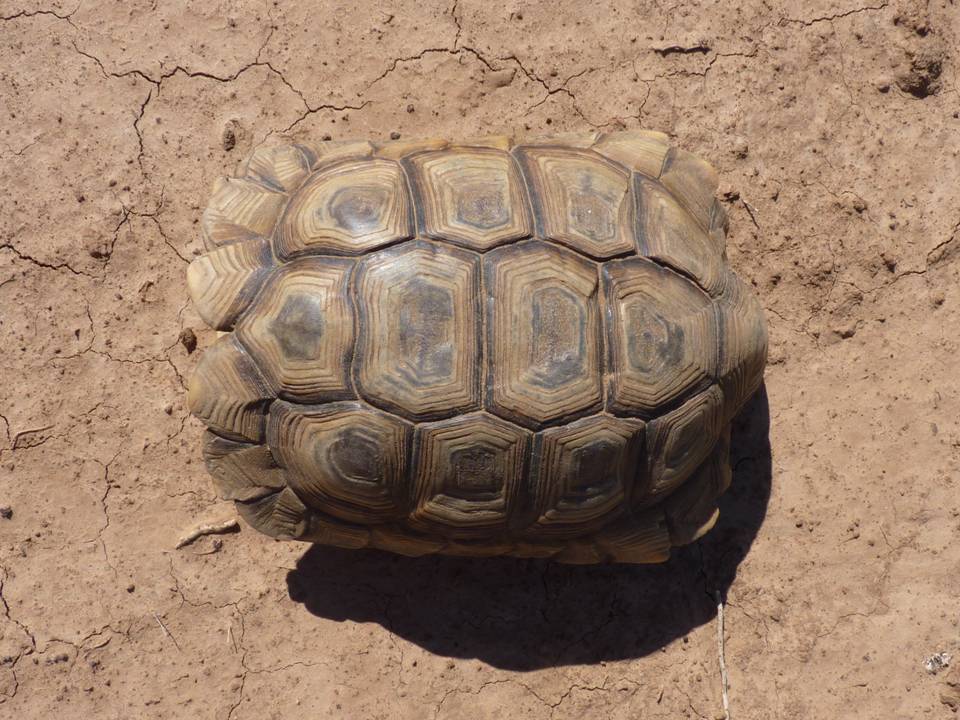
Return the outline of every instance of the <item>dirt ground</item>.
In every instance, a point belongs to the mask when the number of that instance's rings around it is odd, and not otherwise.
[[[0,715],[19,718],[683,718],[722,718],[714,591],[724,592],[732,718],[952,718],[940,692],[960,661],[960,365],[960,95],[956,78],[960,7],[951,0],[669,2],[352,2],[0,2],[0,507]],[[520,137],[591,128],[656,128],[717,165],[731,222],[728,256],[764,301],[772,340],[766,387],[736,424],[734,475],[718,529],[661,567],[568,567],[518,560],[408,559],[273,542],[248,530],[173,550],[179,534],[199,521],[229,517],[199,462],[200,423],[186,416],[183,385],[197,360],[178,339],[183,328],[195,329],[201,350],[214,340],[187,301],[185,266],[201,248],[198,221],[215,176],[227,173],[254,147],[283,133],[313,140],[511,133]],[[930,675],[922,661],[940,650],[955,655],[954,669]]]

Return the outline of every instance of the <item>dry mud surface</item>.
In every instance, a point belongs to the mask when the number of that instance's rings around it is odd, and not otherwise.
[[[716,718],[721,710],[713,591],[726,593],[726,650],[733,718],[951,718],[941,695],[946,674],[928,674],[922,660],[940,650],[960,658],[960,360],[960,97],[956,78],[960,7],[950,0],[671,2],[437,3],[124,2],[0,0],[0,506],[0,607],[0,716],[21,718]],[[345,139],[512,133],[521,137],[592,128],[655,128],[717,165],[731,222],[730,261],[763,299],[772,343],[765,391],[736,425],[734,481],[717,530],[661,567],[568,567],[514,560],[408,559],[273,542],[248,530],[173,550],[180,533],[199,522],[228,516],[199,463],[200,424],[186,416],[183,384],[198,359],[179,340],[182,329],[195,329],[201,350],[214,340],[187,302],[185,264],[201,247],[197,221],[213,182],[258,144],[277,136]]]

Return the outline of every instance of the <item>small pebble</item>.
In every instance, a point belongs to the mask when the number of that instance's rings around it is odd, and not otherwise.
[[[11,519],[13,515],[13,511],[12,507],[8,506],[2,506],[0,509],[0,517],[7,520]]]
[[[228,125],[223,131],[222,142],[223,149],[228,152],[232,150],[236,146],[237,140],[236,134],[233,128]]]
[[[741,137],[736,137],[733,141],[732,146],[733,152],[737,157],[742,159],[747,157],[749,153],[749,147],[747,141]]]
[[[854,336],[856,332],[856,322],[852,322],[846,325],[834,328],[834,332],[842,339],[848,339]]]
[[[408,104],[406,107],[406,111],[407,113],[411,113],[415,112],[415,106],[412,104]]]
[[[133,593],[135,590],[135,586],[132,582],[131,584],[127,585],[126,590],[129,593]]]
[[[184,328],[179,335],[179,342],[182,344],[189,354],[195,351],[197,346],[197,336],[191,328]]]
[[[392,140],[396,140],[400,139],[401,135],[398,131],[392,131],[390,134],[390,139]]]

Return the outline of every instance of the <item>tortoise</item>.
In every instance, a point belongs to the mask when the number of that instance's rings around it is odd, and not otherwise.
[[[188,407],[206,426],[203,456],[220,492],[248,523],[271,536],[353,548],[377,548],[407,555],[520,556],[574,563],[665,561],[672,546],[690,543],[712,527],[718,515],[717,500],[730,483],[729,440],[731,420],[762,381],[768,343],[762,307],[725,261],[726,214],[715,197],[718,177],[710,165],[651,131],[571,135],[517,144],[502,136],[464,140],[299,143],[257,148],[233,178],[218,179],[201,224],[207,252],[190,262],[187,280],[199,316],[221,334],[203,354],[189,382]]]

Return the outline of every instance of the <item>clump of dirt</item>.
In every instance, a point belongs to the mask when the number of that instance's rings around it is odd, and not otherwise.
[[[894,18],[894,24],[903,30],[903,40],[904,58],[896,76],[896,84],[902,91],[919,98],[925,98],[942,91],[942,77],[947,53],[943,40],[935,30],[926,7],[918,3],[908,3]]]
[[[900,89],[918,98],[924,98],[935,94],[941,90],[942,85],[941,81],[944,59],[939,49],[931,48],[925,48],[909,55],[909,67],[897,75],[897,84]]]

